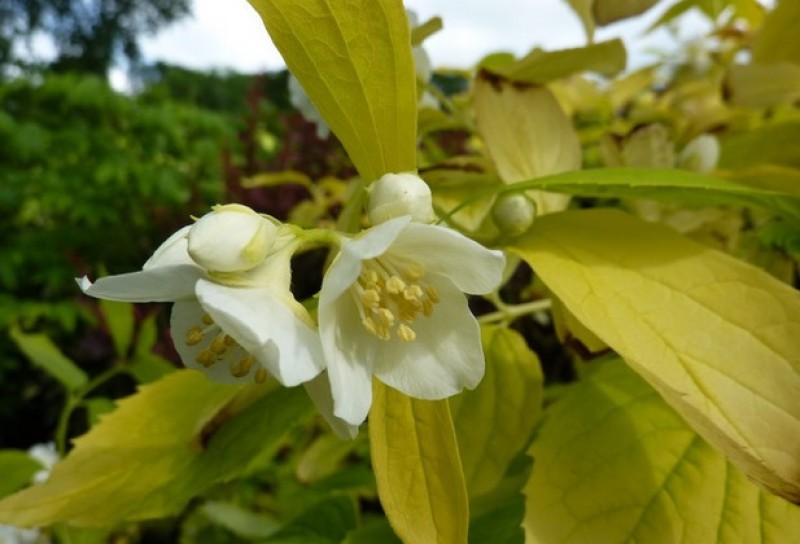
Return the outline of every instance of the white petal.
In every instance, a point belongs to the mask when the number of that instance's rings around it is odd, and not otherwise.
[[[488,249],[454,230],[445,227],[415,223],[410,223],[399,235],[390,249],[390,255],[418,262],[424,266],[427,272],[441,275],[450,279],[461,291],[472,294],[486,294],[497,288],[502,280],[505,264],[505,256],[501,251]]]
[[[378,339],[370,335],[361,325],[357,309],[350,297],[345,296],[324,305],[320,300],[319,313],[320,332],[334,403],[334,415],[353,425],[359,425],[365,420],[372,402],[372,388],[371,367]]]
[[[284,386],[294,386],[311,379],[323,369],[324,361],[318,336],[315,330],[304,323],[268,288],[243,288],[229,287],[201,279],[197,284],[196,293],[200,303],[219,326],[247,351],[254,356]],[[278,353],[273,349],[273,345],[278,347]]]
[[[175,266],[161,266],[142,271],[99,278],[94,284],[85,277],[77,280],[79,285],[83,292],[91,296],[104,299],[131,302],[159,302],[174,301],[194,298],[194,285],[202,275],[201,270],[194,265],[177,265]]]
[[[481,346],[479,325],[468,308],[466,297],[453,285],[441,280],[435,286],[442,297],[430,317],[420,316],[411,326],[416,333],[416,339],[409,342],[394,339],[384,343],[384,348],[375,359],[374,370],[375,376],[388,385],[412,397],[432,400],[445,398],[458,393],[464,388],[473,389],[483,377],[485,366],[483,352]]]
[[[262,367],[258,364],[253,364],[249,371],[241,377],[235,377],[231,372],[231,368],[249,355],[239,346],[229,346],[212,366],[204,366],[198,363],[196,359],[200,352],[208,348],[211,342],[221,330],[217,325],[206,326],[202,321],[202,317],[206,312],[196,300],[176,302],[173,307],[170,326],[173,342],[184,364],[188,368],[199,370],[205,374],[210,380],[222,383],[253,383],[256,371]],[[191,346],[186,343],[187,332],[197,326],[209,328],[201,342]],[[272,347],[277,357],[277,347],[273,345]]]
[[[187,234],[193,225],[187,225],[171,235],[153,254],[143,266],[143,270],[166,266],[179,265],[194,265],[188,253],[188,249]]]
[[[333,400],[330,383],[326,372],[322,372],[315,378],[303,384],[308,394],[320,413],[325,419],[336,435],[343,439],[352,439],[356,437],[358,433],[358,426],[350,424],[334,415],[333,410]]]
[[[344,245],[342,252],[346,252],[362,260],[370,259],[378,256],[384,253],[393,243],[402,231],[404,230],[411,220],[411,216],[402,216],[387,221],[365,231]]]
[[[333,301],[344,293],[354,283],[361,271],[361,261],[376,257],[384,253],[392,244],[411,219],[409,216],[403,216],[388,221],[365,231],[355,238],[345,242],[340,253],[336,257],[323,278],[320,303]]]

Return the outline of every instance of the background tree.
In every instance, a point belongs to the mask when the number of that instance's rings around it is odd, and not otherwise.
[[[190,13],[190,0],[0,0],[0,67],[19,60],[14,57],[13,42],[40,33],[51,37],[56,47],[57,55],[51,67],[59,71],[75,71],[105,76],[111,65],[121,57],[135,64],[140,58],[139,40],[144,36],[150,34]]]

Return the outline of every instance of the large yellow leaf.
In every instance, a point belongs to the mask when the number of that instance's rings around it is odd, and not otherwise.
[[[484,327],[482,331],[482,343],[486,359],[486,374],[478,387],[450,399],[450,404],[461,453],[462,464],[470,497],[476,497],[491,490],[501,480],[511,461],[527,444],[541,412],[543,397],[543,376],[538,358],[519,333],[511,329],[496,327]]]
[[[552,174],[579,169],[581,165],[581,147],[572,124],[549,89],[542,85],[513,83],[483,71],[476,79],[474,89],[475,110],[480,133],[503,181],[509,184]],[[533,196],[539,214],[562,210],[569,201],[569,196],[555,193],[535,192]]]
[[[800,64],[800,35],[797,31],[800,21],[800,3],[795,0],[780,0],[775,9],[766,16],[753,44],[753,62],[760,63],[787,62]]]
[[[451,544],[466,543],[469,514],[466,488],[453,425],[447,401],[428,401],[411,398],[384,385],[376,380],[374,384],[374,399],[369,418],[369,427],[372,461],[381,503],[392,526],[403,542],[425,544],[437,542]]]
[[[594,0],[593,11],[595,21],[599,26],[603,26],[624,19],[638,15],[648,10],[658,2],[658,0]]]
[[[601,362],[581,383],[572,388],[551,407],[530,451],[534,459],[532,474],[525,489],[526,501],[525,528],[528,542],[540,544],[626,544],[635,542],[650,544],[787,544],[796,540],[800,530],[800,508],[761,490],[699,436],[638,376],[619,360]]]
[[[592,40],[596,26],[603,26],[619,20],[639,15],[656,4],[658,0],[567,0],[580,19],[584,27],[588,41]]]
[[[590,44],[583,47],[549,51],[534,49],[519,60],[498,66],[492,70],[514,82],[541,84],[560,79],[584,72],[593,72],[609,77],[613,76],[625,69],[627,58],[625,46],[619,38],[606,41]]]
[[[112,526],[122,521],[160,517],[176,512],[190,499],[217,481],[229,479],[246,471],[255,460],[272,452],[290,426],[310,413],[310,405],[302,388],[269,390],[266,386],[243,387],[216,384],[197,371],[185,370],[175,372],[119,402],[119,407],[103,419],[86,435],[76,440],[74,450],[55,466],[48,480],[0,501],[0,523],[27,526],[49,525],[61,522],[82,526]]]
[[[800,294],[758,268],[691,241],[662,226],[643,222],[618,211],[597,209],[589,211],[569,212],[543,217],[511,249],[525,259],[565,306],[602,340],[624,357],[704,438],[728,456],[743,472],[770,490],[793,501],[800,502],[800,343]]]
[[[763,64],[735,65],[730,67],[726,80],[726,85],[730,98],[731,103],[747,107],[762,107],[783,104],[791,104],[800,98],[800,65],[786,62]]]
[[[297,78],[328,124],[344,146],[363,179],[368,183],[388,172],[414,171],[416,167],[416,148],[417,92],[408,21],[401,0],[249,0],[259,13],[272,39],[283,56],[289,69]]]

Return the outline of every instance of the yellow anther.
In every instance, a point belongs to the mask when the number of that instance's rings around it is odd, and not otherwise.
[[[210,345],[209,348],[213,353],[220,355],[224,353],[227,347],[225,340],[225,335],[221,334],[214,338]]]
[[[364,307],[372,309],[378,308],[380,303],[380,296],[378,292],[374,289],[367,289],[362,293],[361,298],[361,302]]]
[[[195,361],[203,367],[208,368],[212,366],[216,361],[216,357],[214,353],[208,349],[204,349],[196,356]]]
[[[417,262],[396,262],[391,260],[383,261],[379,258],[365,263],[358,280],[357,293],[357,303],[361,314],[363,327],[372,335],[383,340],[389,340],[396,337],[405,342],[413,341],[416,337],[416,332],[408,325],[414,322],[420,313],[431,315],[435,303],[440,299],[435,289],[423,283],[418,283],[425,275],[425,269]]]
[[[200,343],[203,339],[203,330],[199,327],[191,327],[187,332],[185,338],[185,344],[188,346],[194,346]]]
[[[409,286],[404,290],[403,295],[404,298],[409,301],[416,300],[421,300],[424,295],[424,290],[418,285],[414,284]]]
[[[395,320],[395,316],[389,309],[385,308],[378,308],[375,313],[376,319],[378,324],[385,327],[390,327],[394,324]]]
[[[428,297],[434,304],[440,302],[440,296],[437,290],[434,286],[430,285],[425,285],[425,292]]]
[[[405,290],[406,284],[399,276],[393,275],[386,282],[386,290],[391,294],[400,294]]]
[[[206,313],[206,314],[203,315],[201,319],[202,323],[206,325],[210,325],[214,323],[214,322],[210,315]]]
[[[422,296],[416,296],[415,292],[409,294],[407,290],[404,294],[404,299],[403,304],[408,310],[406,311],[412,311],[415,313],[422,309],[424,300]]]
[[[231,346],[236,345],[236,341],[230,336],[226,334],[224,337],[224,341],[226,346],[230,347]]]
[[[255,361],[254,357],[252,355],[248,355],[237,362],[229,362],[229,371],[232,376],[239,378],[246,376],[250,371]]]
[[[406,342],[409,342],[415,340],[416,334],[414,330],[404,324],[400,324],[396,330],[398,338]]]
[[[368,287],[372,287],[377,284],[379,277],[376,271],[370,268],[366,268],[360,275],[360,280]]]
[[[265,382],[267,378],[267,370],[262,367],[255,372],[255,374],[254,379],[255,383],[260,384]]]

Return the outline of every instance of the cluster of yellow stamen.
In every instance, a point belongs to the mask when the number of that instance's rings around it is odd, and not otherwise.
[[[430,316],[439,298],[439,294],[433,286],[422,281],[425,272],[419,265],[413,264],[404,265],[379,259],[374,259],[363,263],[363,270],[353,287],[353,291],[364,328],[375,336],[383,340],[389,340],[394,337],[407,342],[413,341],[416,337],[416,333],[411,326],[420,314]]]
[[[229,351],[236,350],[244,355],[240,357],[232,356],[227,358],[228,370],[233,377],[240,378],[248,375],[256,362],[254,357],[245,351],[233,338],[221,331],[209,315],[205,314],[202,318],[202,326],[196,326],[189,329],[186,334],[184,341],[187,346],[197,346],[212,334],[214,335],[210,342],[195,355],[195,361],[205,368],[209,368],[226,358],[226,355],[232,355]],[[254,375],[254,382],[263,383],[267,377],[267,370],[259,366]]]

